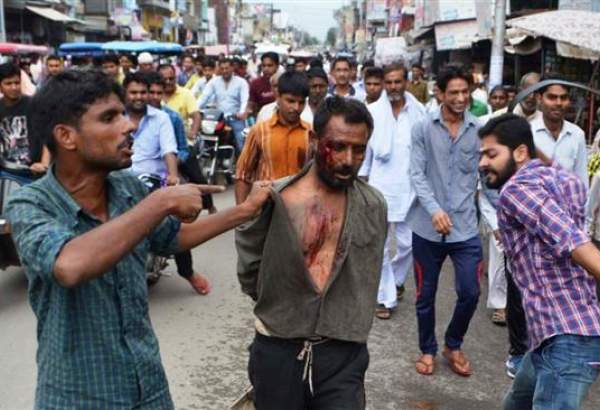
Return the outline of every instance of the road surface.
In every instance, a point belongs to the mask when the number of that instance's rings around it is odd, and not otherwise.
[[[246,375],[247,349],[253,335],[252,303],[240,292],[235,273],[236,256],[233,245],[233,234],[228,233],[194,250],[194,266],[208,275],[214,287],[209,296],[199,296],[175,273],[173,261],[168,270],[173,276],[163,278],[150,292],[151,317],[160,342],[162,356],[177,409],[224,410],[240,395],[248,384]],[[371,360],[367,376],[368,409],[373,410],[478,410],[498,409],[504,393],[510,384],[503,367],[507,348],[506,329],[493,325],[485,308],[487,281],[483,281],[479,307],[466,339],[464,348],[474,367],[474,375],[467,379],[454,375],[440,359],[434,377],[419,376],[414,370],[414,360],[418,357],[414,296],[414,281],[410,277],[406,296],[389,321],[376,320],[369,341]],[[11,269],[0,274],[0,409],[17,410],[32,408],[35,383],[35,320],[26,298],[26,281],[21,270]],[[439,288],[437,309],[438,321],[437,330],[438,338],[442,338],[455,301],[451,265],[445,265]],[[584,409],[600,409],[600,392],[596,384]],[[217,206],[221,209],[233,202],[232,191],[217,197]]]

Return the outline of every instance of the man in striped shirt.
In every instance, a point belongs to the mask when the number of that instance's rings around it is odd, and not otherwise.
[[[289,72],[281,75],[278,85],[277,109],[269,119],[258,123],[251,129],[236,167],[236,183],[235,188],[236,200],[239,204],[245,200],[254,182],[258,180],[274,180],[296,174],[300,172],[309,159],[309,137],[310,125],[302,120],[300,116],[304,109],[309,92],[308,82],[304,74]]]
[[[487,187],[494,189],[502,187],[499,201],[498,218],[502,242],[512,268],[513,279],[521,291],[530,341],[530,348],[505,400],[505,409],[579,409],[591,384],[596,380],[600,371],[600,307],[596,296],[594,276],[600,279],[600,253],[591,243],[584,230],[586,187],[578,177],[555,164],[550,166],[536,158],[532,132],[527,121],[512,114],[505,114],[489,121],[479,132],[482,141],[480,167],[486,178]]]

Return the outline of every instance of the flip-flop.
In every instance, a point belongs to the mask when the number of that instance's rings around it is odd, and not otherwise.
[[[425,376],[429,376],[433,375],[435,368],[435,359],[433,359],[431,363],[428,363],[423,360],[423,357],[426,355],[421,355],[420,357],[415,364],[415,370],[420,374]]]
[[[453,357],[453,351],[447,348],[445,348],[442,353],[444,357],[447,361],[449,366],[452,371],[460,376],[465,377],[469,377],[472,375],[472,371],[470,363],[465,357],[462,351],[458,351],[457,357]]]

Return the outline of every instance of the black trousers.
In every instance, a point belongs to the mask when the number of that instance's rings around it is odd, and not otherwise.
[[[206,180],[203,176],[197,161],[194,150],[190,146],[190,154],[185,162],[179,164],[179,172],[192,183],[201,184],[206,184]],[[174,255],[178,273],[182,277],[188,279],[193,275],[193,263],[191,251],[185,251]],[[213,199],[211,194],[202,195],[203,205],[203,209],[209,209],[213,207]]]
[[[257,334],[250,348],[249,376],[254,389],[256,410],[364,410],[366,406],[364,384],[364,378],[369,362],[369,356],[366,344],[331,340],[321,344],[313,345],[312,370],[312,394],[308,380],[302,380],[307,357],[299,361],[298,356],[304,347],[303,342],[298,340],[291,341]]]
[[[509,355],[515,356],[520,355],[524,355],[528,349],[528,338],[526,321],[520,292],[510,273],[509,261],[505,257],[505,271],[507,283],[507,298],[506,317],[509,336]]]

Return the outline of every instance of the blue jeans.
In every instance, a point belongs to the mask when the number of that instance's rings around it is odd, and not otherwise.
[[[452,350],[460,349],[469,325],[477,306],[480,294],[480,278],[482,266],[482,246],[479,235],[465,241],[452,243],[432,242],[413,233],[412,246],[414,262],[415,280],[417,287],[416,307],[419,337],[419,346],[422,353],[436,355],[438,348],[435,332],[435,301],[440,272],[445,259],[449,256],[453,263],[455,272],[455,286],[458,299],[450,322],[445,335],[445,345]]]
[[[231,127],[234,135],[236,147],[236,151],[238,155],[242,152],[243,146],[244,146],[243,131],[245,127],[245,121],[237,119],[233,117],[227,120],[227,125]]]
[[[598,364],[600,360],[600,337],[592,336],[566,335],[559,335],[546,340],[535,350],[526,354],[510,390],[504,400],[504,410],[573,410],[580,409],[590,387],[597,378],[600,371]]]

